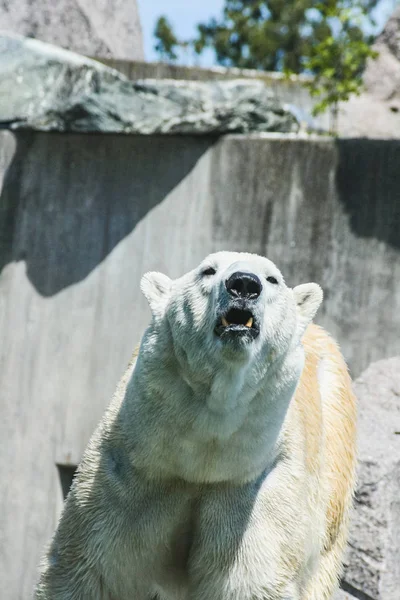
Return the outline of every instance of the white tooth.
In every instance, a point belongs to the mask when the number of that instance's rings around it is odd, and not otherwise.
[[[253,317],[250,317],[247,323],[246,322],[246,327],[251,328],[253,324]]]
[[[225,317],[222,317],[222,324],[224,327],[228,327],[229,325],[229,324]]]

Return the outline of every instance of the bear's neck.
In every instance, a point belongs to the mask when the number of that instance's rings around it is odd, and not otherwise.
[[[292,376],[295,372],[285,360],[273,366],[265,377],[256,387],[248,385],[250,365],[240,367],[233,365],[219,370],[204,383],[199,376],[192,381],[182,369],[170,347],[161,348],[157,343],[150,349],[144,343],[127,392],[125,412],[132,417],[126,420],[126,430],[132,438],[135,465],[156,476],[175,477],[198,483],[207,483],[230,480],[237,483],[251,480],[273,464],[279,451],[279,440],[288,406],[296,388],[298,377]]]

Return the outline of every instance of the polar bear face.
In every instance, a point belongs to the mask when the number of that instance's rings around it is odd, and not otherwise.
[[[281,358],[291,350],[297,348],[303,333],[315,314],[322,299],[322,289],[316,284],[312,283],[299,286],[293,289],[287,287],[280,271],[270,260],[254,254],[227,252],[218,252],[207,257],[198,267],[174,281],[159,273],[148,273],[142,279],[141,288],[149,302],[153,317],[153,328],[171,337],[175,352],[179,359],[190,371],[209,374],[224,365],[264,364],[268,357]]]

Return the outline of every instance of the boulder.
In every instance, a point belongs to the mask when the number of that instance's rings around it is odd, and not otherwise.
[[[349,101],[340,105],[339,118],[339,135],[344,137],[395,138],[400,138],[400,6],[398,6],[388,21],[382,32],[375,41],[373,48],[378,54],[377,59],[369,59],[363,76],[364,90],[360,96],[352,96]]]
[[[28,37],[36,38],[82,54],[136,60],[143,60],[144,56],[142,33],[136,0],[66,0],[0,0],[0,25],[2,29]]]
[[[350,540],[346,562],[343,586],[357,597],[369,600],[398,600],[400,596],[400,357],[374,362],[356,381],[354,387],[359,403],[358,434],[359,458],[358,485],[355,500],[355,508],[352,515]]]
[[[154,80],[131,81],[118,72],[95,61],[39,41],[20,37],[2,35],[0,39],[0,126],[12,129],[30,129],[46,131],[91,132],[149,134],[214,134],[276,131],[281,132],[297,132],[298,123],[291,111],[274,99],[263,82],[242,80],[203,82],[196,81]]]
[[[400,6],[397,6],[388,21],[382,32],[376,40],[377,44],[385,46],[400,62]]]

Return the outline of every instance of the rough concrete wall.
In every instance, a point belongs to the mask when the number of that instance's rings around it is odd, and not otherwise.
[[[0,0],[0,29],[52,43],[83,54],[135,60],[143,60],[144,56],[142,33],[136,0]]]
[[[39,556],[54,527],[62,504],[62,489],[56,465],[76,464],[150,316],[144,298],[139,291],[139,279],[146,270],[157,269],[175,277],[196,265],[207,253],[220,249],[245,250],[266,254],[280,266],[289,285],[314,280],[322,284],[326,298],[318,319],[338,338],[355,375],[373,360],[397,354],[400,331],[400,169],[400,144],[362,141],[336,142],[329,139],[300,140],[282,136],[170,137],[25,133],[13,138],[8,132],[0,135],[0,313],[0,412],[0,481],[5,482],[0,497],[0,577],[4,597],[20,600],[29,598]]]

